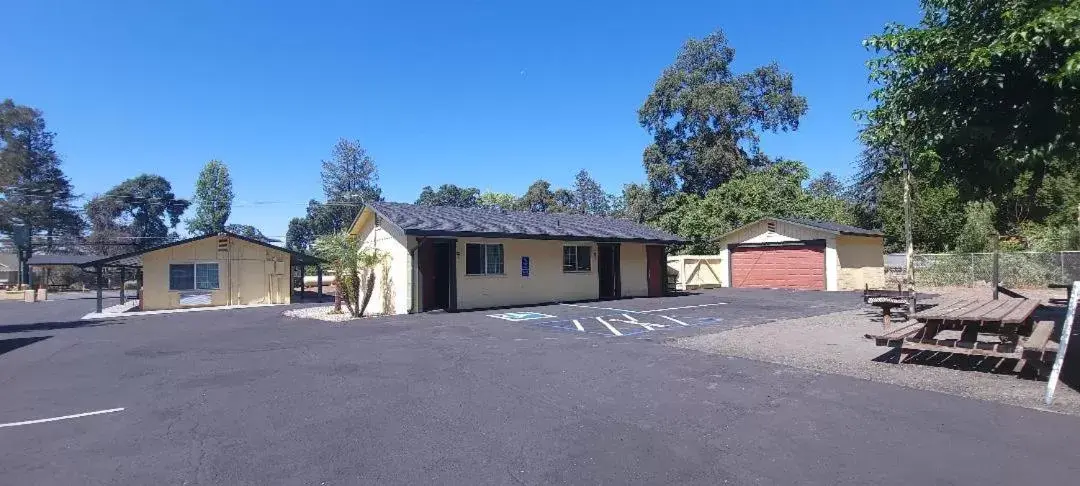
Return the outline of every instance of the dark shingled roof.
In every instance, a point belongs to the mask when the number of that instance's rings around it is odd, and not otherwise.
[[[865,236],[883,236],[883,232],[879,230],[871,230],[848,225],[840,224],[831,222],[811,220],[798,218],[775,218],[788,221],[795,223],[813,227],[827,231],[848,235]]]
[[[671,244],[686,242],[681,237],[634,222],[586,215],[555,213],[538,213],[507,211],[492,209],[427,206],[387,202],[376,202],[368,205],[381,218],[400,228],[406,235],[425,236],[493,237],[502,238],[577,240]]]

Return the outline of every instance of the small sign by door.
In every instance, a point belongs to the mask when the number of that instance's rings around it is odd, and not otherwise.
[[[521,259],[521,277],[529,277],[530,273],[530,257],[524,255]]]

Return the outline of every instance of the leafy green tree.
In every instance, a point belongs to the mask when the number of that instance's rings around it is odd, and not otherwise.
[[[229,217],[234,196],[231,179],[227,166],[218,160],[211,160],[203,168],[196,182],[193,200],[196,206],[194,218],[187,220],[188,230],[197,235],[215,234],[226,228],[226,223]]]
[[[556,206],[555,196],[548,181],[539,179],[530,185],[526,192],[517,202],[517,209],[530,212],[551,212]]]
[[[952,185],[939,185],[916,179],[913,189],[912,208],[915,215],[912,222],[912,233],[915,250],[922,252],[943,252],[952,250],[958,235],[963,225],[963,205],[956,187]],[[888,179],[888,183],[882,187],[878,195],[877,210],[877,219],[885,235],[886,251],[903,251],[905,247],[901,182],[896,179]]]
[[[879,151],[895,150],[911,157],[916,178],[936,187],[956,186],[960,202],[989,201],[999,209],[996,224],[1000,230],[1011,231],[1028,219],[1039,223],[1061,209],[1039,200],[1049,179],[1070,176],[1080,170],[1077,155],[1080,151],[1080,19],[1080,0],[921,0],[923,15],[917,27],[891,24],[864,43],[880,55],[869,63],[871,81],[880,87],[871,94],[876,106],[862,114],[867,125],[860,136],[867,145]],[[872,169],[879,185],[890,184],[902,161],[901,157],[882,157]],[[927,158],[937,160],[936,172],[919,171]],[[917,212],[918,219],[928,217]]]
[[[479,207],[490,209],[515,210],[518,206],[517,198],[513,194],[485,191],[478,196],[477,203]]]
[[[586,170],[582,169],[575,175],[575,182],[573,190],[573,212],[584,214],[588,214],[606,216],[611,212],[609,197],[603,190],[599,183],[592,178]]]
[[[613,198],[612,209],[612,216],[619,219],[623,219],[641,223],[645,223],[657,217],[661,209],[661,202],[656,195],[647,184],[630,183],[623,186],[622,194]]]
[[[298,217],[290,219],[286,235],[286,248],[296,251],[305,252],[310,251],[311,247],[315,240],[314,234],[310,226],[307,218]]]
[[[956,251],[968,253],[973,252],[983,252],[991,250],[993,241],[998,235],[994,227],[997,211],[992,202],[970,202],[965,205],[964,212],[964,223],[957,237],[955,245]]]
[[[834,173],[827,171],[810,181],[807,187],[807,191],[811,196],[821,198],[832,197],[841,198],[845,196],[846,189],[844,184]]]
[[[643,159],[651,189],[664,198],[680,191],[701,196],[761,161],[759,143],[761,131],[784,131],[797,129],[799,120],[807,110],[807,99],[794,93],[792,76],[775,64],[755,68],[749,72],[738,74],[733,71],[734,52],[720,30],[700,40],[692,39],[685,43],[673,64],[664,71],[638,112],[640,124],[653,136],[653,143],[646,148]]]
[[[693,194],[679,194],[665,201],[665,210],[659,221],[660,226],[688,238],[692,242],[686,250],[693,253],[714,253],[720,249],[714,240],[725,233],[764,217],[792,217],[852,224],[854,219],[850,206],[835,196],[816,197],[808,193],[802,185],[810,176],[805,166],[799,162],[781,160],[762,168],[753,170],[708,192],[704,197]]]
[[[560,188],[552,192],[552,198],[553,202],[552,206],[548,208],[548,212],[556,212],[563,213],[574,212],[574,209],[577,202],[574,193],[568,189]]]
[[[472,187],[461,187],[451,184],[443,184],[434,190],[429,186],[425,186],[415,204],[430,206],[448,206],[466,208],[477,207],[479,204],[479,197],[480,193],[479,189]]]
[[[174,229],[180,222],[180,218],[191,202],[176,197],[169,182],[159,175],[144,174],[125,181],[91,200],[86,207],[86,212],[92,224],[92,232],[100,228],[110,232],[115,232],[134,237],[133,248],[140,249],[157,245],[168,241],[170,237],[170,229]]]
[[[280,241],[268,237],[265,235],[258,229],[253,226],[244,224],[227,224],[223,229],[229,232],[248,238],[267,243],[272,243]]]

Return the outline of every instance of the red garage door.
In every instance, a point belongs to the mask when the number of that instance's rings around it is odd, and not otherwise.
[[[731,250],[731,287],[774,288],[825,290],[825,280],[824,245],[811,244],[809,245],[796,245],[753,247],[736,247]]]

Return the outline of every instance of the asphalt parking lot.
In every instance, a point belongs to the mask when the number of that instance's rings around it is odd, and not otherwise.
[[[668,337],[757,324],[783,318],[830,313],[859,304],[858,296],[840,293],[724,290],[685,296],[468,312],[373,318],[344,325],[283,317],[281,307],[79,321],[93,302],[71,301],[44,304],[0,303],[0,426],[0,484],[139,484],[154,483],[237,484],[548,484],[554,483],[673,484],[899,484],[918,483],[1009,484],[1034,480],[1071,484],[1080,473],[1080,419],[1065,416],[735,358],[726,358],[662,345]],[[516,321],[489,316],[516,312],[554,316]],[[32,421],[95,412],[101,413],[45,422]],[[622,335],[611,333],[596,317],[611,323]]]

